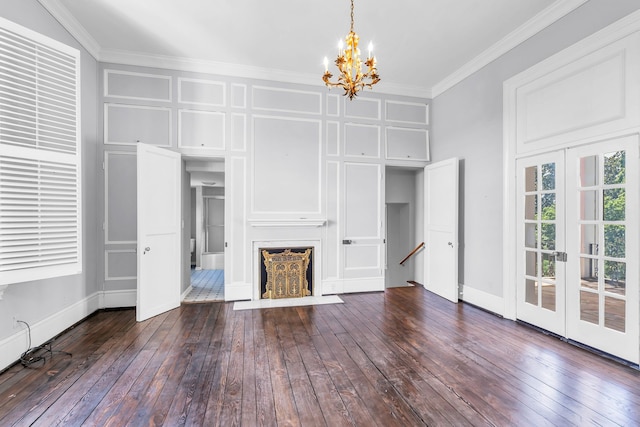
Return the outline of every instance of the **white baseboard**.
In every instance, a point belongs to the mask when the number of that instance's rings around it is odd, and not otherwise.
[[[383,276],[378,278],[350,279],[342,279],[341,281],[342,289],[343,293],[374,292],[381,291],[385,291],[385,280]]]
[[[502,316],[504,315],[504,299],[502,298],[471,287],[469,286],[459,285],[460,289],[460,297],[463,301]]]
[[[112,308],[135,307],[137,304],[137,290],[126,290],[108,291],[100,292],[101,296],[101,303],[100,308]]]
[[[101,297],[100,293],[96,293],[30,326],[31,332],[31,347],[38,346],[49,340],[79,321],[85,318],[100,308]],[[13,335],[6,338],[0,342],[0,371],[11,365],[19,359],[21,354],[27,350],[29,345],[27,328],[24,324],[19,323],[20,330]]]
[[[191,291],[194,288],[191,286],[192,285],[188,286],[186,290],[181,294],[181,297],[180,299],[182,302]]]
[[[225,284],[224,291],[225,301],[231,301],[252,300],[253,294],[252,284],[248,283],[233,283],[231,284]]]

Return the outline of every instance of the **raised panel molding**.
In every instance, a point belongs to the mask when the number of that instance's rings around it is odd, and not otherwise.
[[[105,251],[105,281],[124,280],[137,280],[137,258],[135,249],[111,249]]]
[[[380,134],[380,126],[376,125],[369,125],[350,123],[345,123],[344,128],[344,148],[346,156],[353,156],[371,158],[379,158],[381,141]]]
[[[403,128],[395,127],[386,127],[386,159],[429,161],[429,135],[428,130],[424,129]]]
[[[161,147],[171,147],[171,123],[172,109],[167,107],[156,107],[105,103],[104,108],[104,144],[125,145],[134,145],[140,142]]]
[[[252,86],[252,103],[253,109],[278,112],[303,113],[319,115],[322,111],[322,95],[317,92],[306,91],[267,87],[259,86]]]
[[[224,150],[225,146],[225,113],[209,111],[187,110],[178,110],[178,144],[179,148],[217,149]]]
[[[104,210],[104,236],[105,244],[135,244],[137,240],[137,180],[136,175],[137,169],[136,152],[105,151],[104,170],[104,191],[105,197]]]
[[[253,170],[252,213],[289,214],[321,214],[321,207],[322,181],[321,181],[323,157],[322,153],[321,128],[322,122],[319,120],[264,116],[253,116]],[[274,191],[275,188],[282,188],[282,191]]]
[[[381,116],[381,100],[373,98],[357,98],[350,100],[345,97],[343,99],[344,111],[344,115],[346,118],[357,119],[363,119],[380,120]]]
[[[385,103],[385,119],[388,121],[411,124],[422,125],[429,125],[429,104],[387,100]]]
[[[326,132],[327,156],[338,156],[340,152],[340,143],[339,126],[339,122],[331,121],[326,121]]]
[[[247,103],[246,100],[246,95],[247,89],[246,85],[242,84],[231,84],[231,106],[234,108],[246,108]]]
[[[232,150],[244,152],[247,148],[246,139],[247,132],[246,127],[246,114],[241,114],[233,113],[231,116]]]
[[[221,107],[226,105],[226,83],[212,80],[186,78],[180,77],[178,80],[178,101],[182,103],[197,105],[217,107]]]
[[[340,102],[340,98],[338,95],[332,94],[327,94],[326,96],[327,110],[327,115],[333,117],[338,117],[340,114],[340,107],[339,109]]]
[[[565,144],[571,145],[591,135],[601,135],[640,125],[640,81],[637,77],[640,69],[640,34],[636,33],[615,42],[576,58],[569,55],[553,57],[553,61],[545,61],[544,66],[534,67],[506,83],[505,96],[512,97],[508,105],[512,110],[514,121],[510,131],[515,140],[517,153],[529,153]]]
[[[171,76],[143,73],[131,72],[118,70],[104,69],[104,96],[117,98],[147,101],[162,101],[169,102],[172,100],[171,91]]]

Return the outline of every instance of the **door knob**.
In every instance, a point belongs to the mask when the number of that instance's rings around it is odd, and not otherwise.
[[[452,247],[453,247],[453,243],[452,242],[448,242],[448,245]]]
[[[143,254],[145,254],[150,251],[150,247],[145,247],[144,250]]]

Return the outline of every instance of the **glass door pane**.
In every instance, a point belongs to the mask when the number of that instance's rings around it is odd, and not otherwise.
[[[564,247],[564,221],[563,201],[564,176],[563,172],[564,158],[563,152],[559,152],[518,160],[518,217],[520,222],[517,237],[519,253],[517,271],[519,283],[517,289],[517,318],[559,334],[564,334],[564,264],[557,261],[557,253]]]
[[[637,137],[628,137],[567,150],[567,245],[569,249],[567,281],[567,337],[638,364],[638,262],[638,146]]]

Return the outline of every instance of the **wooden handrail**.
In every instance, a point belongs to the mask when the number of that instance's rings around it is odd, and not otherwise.
[[[402,265],[412,256],[422,248],[426,244],[423,242],[421,242],[418,246],[411,251],[399,264]]]

